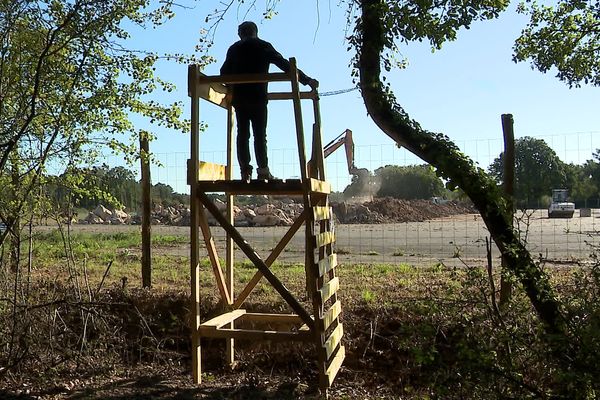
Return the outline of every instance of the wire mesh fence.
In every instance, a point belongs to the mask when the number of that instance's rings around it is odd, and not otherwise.
[[[418,222],[367,224],[336,224],[336,241],[337,251],[342,260],[364,263],[431,263],[460,264],[466,262],[482,262],[485,258],[485,238],[490,235],[478,214],[463,214]],[[579,204],[573,218],[560,219],[548,218],[547,210],[541,204],[536,208],[518,212],[516,218],[517,224],[532,253],[544,259],[560,261],[589,258],[593,245],[597,244],[598,218],[600,214],[600,200],[592,199],[583,204]],[[593,159],[594,152],[600,148],[600,132],[584,132],[558,135],[534,136],[545,141],[564,163],[582,164]],[[406,166],[424,163],[411,153],[391,142],[391,144],[355,146],[355,166],[373,171],[382,166],[391,165]],[[153,153],[157,163],[152,166],[152,183],[160,182],[170,185],[176,192],[185,193],[189,190],[186,181],[186,163],[189,156],[186,152],[173,153]],[[455,143],[482,168],[486,169],[503,150],[503,138],[460,141]],[[250,227],[240,228],[249,242],[256,243],[257,249],[265,258],[288,228],[281,226],[268,227]],[[296,178],[300,176],[297,149],[271,149],[269,156],[271,167],[276,176],[283,178]],[[326,159],[327,179],[331,184],[334,192],[342,192],[351,182],[346,155],[339,150]],[[301,231],[279,258],[284,262],[304,262],[303,239]],[[225,164],[226,152],[201,152],[201,160]],[[217,228],[214,233],[218,243],[224,244],[224,233]],[[591,208],[582,214],[579,207]]]

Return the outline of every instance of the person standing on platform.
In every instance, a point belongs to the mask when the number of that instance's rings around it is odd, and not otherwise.
[[[251,124],[254,137],[254,147],[257,165],[257,175],[259,180],[270,180],[275,179],[270,172],[268,164],[266,131],[267,123],[267,82],[262,83],[232,84],[232,104],[235,109],[237,125],[237,154],[240,167],[242,180],[249,181],[252,177],[252,168],[249,146]],[[267,74],[271,63],[285,72],[289,72],[290,63],[268,42],[258,38],[258,27],[254,22],[246,21],[239,25],[238,32],[240,40],[230,46],[227,52],[226,59],[220,70],[221,75],[242,74]],[[299,82],[314,89],[318,88],[318,81],[307,76],[299,70]]]

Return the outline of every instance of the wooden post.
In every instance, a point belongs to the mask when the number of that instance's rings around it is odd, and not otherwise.
[[[234,289],[234,243],[233,239],[229,233],[227,233],[226,240],[226,284],[230,297],[230,305],[234,303],[235,298]],[[227,158],[226,179],[230,182],[233,178],[233,141],[234,120],[235,114],[230,104],[227,109]],[[231,338],[226,340],[226,359],[231,369],[235,367],[235,350],[234,339]],[[234,202],[234,196],[228,192],[226,197],[227,203],[227,217],[228,221],[232,226],[234,223],[234,214],[233,210]],[[229,324],[230,329],[234,329],[234,321]]]
[[[141,261],[142,273],[142,286],[145,288],[151,288],[151,180],[149,158],[149,141],[146,133],[141,133],[139,138],[140,144],[141,177],[142,195],[142,224],[141,228],[142,242],[142,257]]]
[[[188,93],[191,98],[191,116],[190,161],[188,164],[188,173],[190,188],[190,208],[191,212],[190,229],[190,269],[191,291],[191,305],[190,309],[191,313],[192,347],[192,357],[193,379],[196,384],[201,384],[201,346],[198,329],[201,323],[200,318],[199,267],[199,213],[202,212],[200,201],[198,197],[199,140],[199,97],[198,93],[199,77],[199,70],[197,65],[190,65],[188,69]]]
[[[514,217],[514,189],[515,167],[515,152],[514,141],[513,118],[512,114],[503,114],[501,117],[504,141],[503,185],[505,196],[510,212],[510,223],[512,228]],[[502,272],[500,287],[500,307],[506,305],[510,300],[512,291],[511,284],[504,275],[507,270],[506,263],[506,259],[503,255],[502,260]]]

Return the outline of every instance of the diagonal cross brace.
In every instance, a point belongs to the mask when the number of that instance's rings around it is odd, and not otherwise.
[[[269,268],[272,264],[282,252],[286,244],[288,243],[308,217],[308,210],[304,210],[300,216],[296,220],[265,261],[265,266],[266,264]],[[240,307],[258,283],[262,279],[263,275],[259,269],[255,274],[240,294],[238,298],[233,302],[233,308],[236,309]]]
[[[202,191],[198,191],[197,195],[201,202],[231,237],[235,241],[238,246],[260,271],[263,275],[291,307],[302,319],[307,326],[313,331],[315,323],[313,319],[298,301],[288,290],[283,284],[272,272],[266,264],[246,241],[234,226],[230,224],[206,194]]]

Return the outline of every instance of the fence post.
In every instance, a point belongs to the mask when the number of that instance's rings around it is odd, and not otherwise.
[[[514,218],[514,188],[515,166],[515,150],[514,141],[513,118],[512,114],[502,114],[501,118],[504,141],[503,185],[505,197],[510,214],[510,224],[512,228]],[[500,288],[500,307],[506,305],[510,300],[512,291],[511,282],[504,276],[507,270],[506,263],[506,259],[503,254],[501,261],[502,270]]]
[[[149,141],[146,133],[141,133],[139,138],[140,142],[141,179],[142,193],[142,227],[141,231],[142,237],[142,258],[141,262],[142,272],[142,286],[145,288],[151,288],[151,219],[151,184],[149,158]]]

